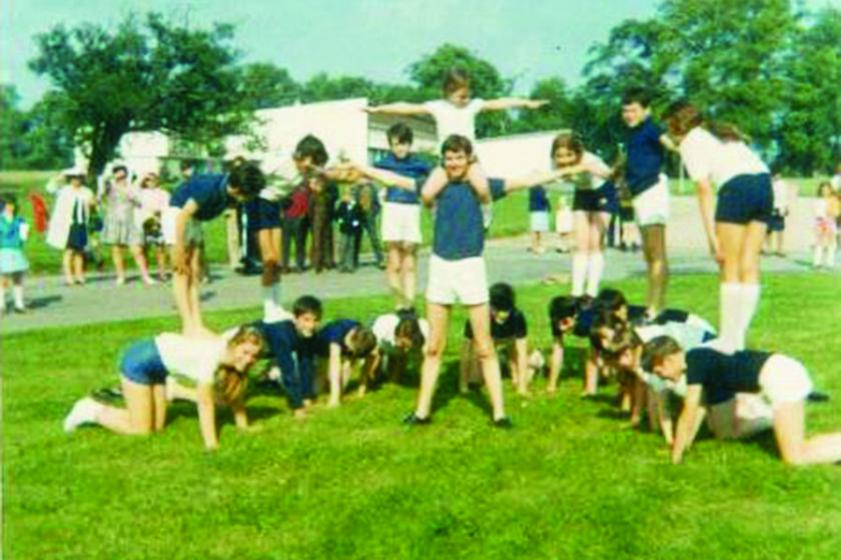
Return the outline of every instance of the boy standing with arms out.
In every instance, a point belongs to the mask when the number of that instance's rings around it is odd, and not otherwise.
[[[653,122],[650,109],[650,95],[641,88],[631,88],[622,97],[622,117],[629,129],[626,140],[627,161],[625,178],[632,197],[632,202],[642,239],[643,250],[648,272],[648,287],[646,305],[651,316],[656,316],[665,306],[665,297],[668,280],[668,266],[666,254],[666,225],[669,215],[669,195],[667,178],[661,172],[665,156],[665,148],[674,149],[673,145],[660,127]]]

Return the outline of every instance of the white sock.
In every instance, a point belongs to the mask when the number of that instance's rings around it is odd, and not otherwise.
[[[740,302],[741,310],[739,315],[740,325],[739,324],[740,332],[741,345],[738,349],[744,349],[746,337],[752,320],[758,306],[760,296],[761,288],[759,284],[742,284],[741,289]]]
[[[827,258],[826,262],[828,267],[832,268],[835,264],[835,257],[836,247],[834,244],[827,247]]]
[[[821,252],[822,254],[822,247],[816,244],[813,251],[813,267],[820,267],[822,260]]]
[[[741,289],[741,284],[731,283],[722,283],[720,287],[719,335],[719,337],[729,349],[737,349],[740,343],[739,336],[739,319],[741,307],[740,303]]]
[[[14,304],[16,308],[20,309],[24,309],[23,287],[24,286],[20,285],[13,286],[13,290]]]
[[[598,294],[601,277],[604,269],[604,257],[603,253],[600,252],[596,253],[591,253],[589,257],[588,272],[586,291],[587,295],[595,298]]]
[[[587,273],[588,261],[588,256],[583,253],[575,253],[572,258],[572,296],[580,296],[584,294],[584,287]]]
[[[274,296],[273,291],[274,285],[270,286],[262,286],[262,300],[264,312],[263,315],[265,320],[269,320],[270,317],[274,315],[275,306],[274,303]]]
[[[264,320],[267,322],[274,322],[284,320],[291,318],[291,314],[286,311],[282,305],[282,287],[281,282],[275,282],[272,286],[263,288],[264,300],[263,298],[264,310]]]

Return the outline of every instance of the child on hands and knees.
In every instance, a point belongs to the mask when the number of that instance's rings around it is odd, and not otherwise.
[[[221,215],[229,206],[254,198],[265,186],[265,179],[262,172],[255,164],[246,163],[232,169],[229,174],[193,175],[174,192],[170,200],[170,205],[162,215],[162,224],[165,241],[171,246],[173,270],[173,290],[184,333],[190,335],[208,334],[201,317],[198,286],[201,279],[201,235],[200,222],[209,221]]]
[[[340,319],[329,322],[316,334],[314,343],[315,353],[321,360],[322,365],[326,367],[327,379],[329,386],[329,394],[328,407],[339,407],[343,390],[347,384],[354,368],[361,362],[361,376],[358,397],[364,396],[373,377],[377,341],[372,331],[355,320],[347,319]]]
[[[89,397],[78,400],[64,422],[64,431],[71,432],[82,424],[94,423],[122,435],[143,435],[162,430],[165,424],[167,403],[165,392],[166,378],[171,374],[178,374],[186,377],[197,384],[195,392],[201,433],[206,449],[212,451],[218,447],[215,407],[217,402],[231,406],[237,427],[244,430],[249,428],[244,397],[248,370],[255,362],[262,348],[263,338],[255,329],[246,326],[239,329],[231,339],[227,340],[217,335],[200,340],[173,333],[166,333],[133,343],[123,355],[121,362],[122,393],[126,403],[126,409],[103,404]]]
[[[807,438],[805,434],[805,401],[812,389],[812,381],[805,367],[798,361],[782,354],[758,351],[741,351],[726,353],[709,346],[686,351],[671,337],[661,336],[646,344],[645,352],[649,357],[652,370],[657,375],[671,382],[686,382],[686,394],[675,434],[671,457],[674,464],[682,462],[684,455],[694,440],[696,420],[704,394],[720,396],[737,393],[752,393],[761,395],[771,403],[775,439],[784,462],[791,465],[804,465],[822,463],[836,463],[841,460],[841,432],[822,434]],[[735,407],[722,407],[720,420],[735,425]],[[711,402],[707,404],[723,404],[723,402]]]

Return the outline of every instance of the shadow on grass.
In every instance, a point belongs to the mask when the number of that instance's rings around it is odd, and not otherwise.
[[[48,307],[53,304],[59,302],[63,300],[63,296],[59,295],[51,295],[53,296],[48,296],[36,298],[33,298],[28,301],[28,308],[33,310]]]

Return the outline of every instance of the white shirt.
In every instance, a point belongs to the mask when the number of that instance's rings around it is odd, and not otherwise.
[[[304,179],[295,166],[293,161],[289,160],[282,164],[279,168],[271,172],[267,178],[267,184],[260,192],[258,197],[262,199],[275,202],[288,195],[299,185],[303,182]]]
[[[475,117],[481,110],[485,100],[474,98],[463,108],[458,107],[446,100],[425,101],[424,106],[433,117],[436,123],[439,146],[451,135],[455,134],[463,136],[475,143]]]
[[[155,338],[155,342],[161,357],[162,361],[168,372],[182,375],[198,383],[210,384],[214,381],[216,371],[225,352],[228,342],[222,338],[204,339],[188,338],[182,335],[173,333],[163,333]]]
[[[788,207],[788,184],[780,178],[773,180],[772,184],[774,199],[774,208],[782,213],[786,211]]]
[[[599,187],[605,182],[605,178],[593,174],[589,172],[583,172],[563,178],[563,182],[571,185],[580,190],[591,190]],[[610,169],[601,158],[594,154],[586,151],[582,154],[580,163],[587,166],[588,168],[597,170],[605,176],[610,173]]]
[[[721,141],[703,127],[697,126],[690,131],[682,140],[679,147],[679,151],[689,176],[694,181],[709,179],[717,186],[721,186],[734,177],[741,175],[755,175],[769,172],[767,166],[742,141]]]
[[[395,331],[400,321],[399,315],[393,313],[389,313],[377,317],[372,326],[372,330],[378,342],[379,347],[386,352],[393,350],[395,343]],[[429,325],[427,319],[419,318],[418,321],[420,330],[423,335],[425,340],[429,341]]]

